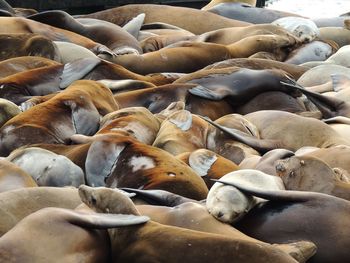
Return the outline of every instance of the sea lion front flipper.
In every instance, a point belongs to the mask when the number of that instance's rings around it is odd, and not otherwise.
[[[67,87],[76,80],[80,80],[81,79],[97,66],[102,61],[98,58],[84,58],[68,63],[65,64],[64,67],[62,74],[60,77],[60,82],[59,87],[60,89],[64,89]]]
[[[316,245],[312,242],[308,241],[298,241],[298,242],[283,244],[274,244],[272,245],[276,247],[288,254],[300,263],[304,263],[316,253],[317,249]]]
[[[93,142],[88,151],[86,160],[85,165],[86,177],[86,181],[88,185],[96,187],[99,186],[105,186],[105,180],[111,175],[118,160],[120,153],[124,150],[126,146],[124,143],[120,144],[112,143],[108,141],[100,141],[98,140]]]
[[[145,15],[146,14],[142,13],[133,18],[122,27],[126,31],[137,39],[138,39],[139,34],[142,26],[144,22],[145,16]]]
[[[125,214],[116,214],[94,213],[81,213],[64,209],[69,211],[66,213],[70,213],[69,218],[69,222],[76,225],[83,227],[101,229],[113,228],[141,224],[145,223],[151,219],[146,216],[141,216]]]
[[[236,182],[230,182],[220,179],[221,180],[211,179],[210,180],[235,187],[241,191],[247,194],[262,198],[267,200],[276,201],[299,202],[303,202],[311,200],[314,196],[316,198],[322,196],[329,196],[329,195],[313,192],[298,191],[284,190],[264,190],[259,188],[253,187]]]

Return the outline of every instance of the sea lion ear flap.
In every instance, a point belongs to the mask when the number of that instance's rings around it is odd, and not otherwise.
[[[97,58],[82,58],[84,59],[79,59],[69,63],[65,63],[64,68],[62,74],[60,77],[60,82],[59,87],[60,89],[64,89],[74,82],[74,81],[79,80],[81,79],[97,66],[97,65],[101,63],[101,59]]]
[[[115,214],[93,213],[89,214],[83,213],[79,213],[71,210],[72,216],[70,222],[73,224],[84,227],[90,228],[105,229],[119,227],[135,225],[142,224],[147,222],[151,219],[146,216],[142,216],[123,214]]]
[[[144,22],[145,16],[145,15],[146,14],[142,13],[138,15],[125,24],[122,28],[137,39],[138,39],[139,33]]]
[[[88,151],[86,160],[85,164],[86,180],[87,184],[94,187],[101,186],[105,186],[105,182],[108,177],[113,173],[116,164],[118,160],[119,156],[126,146],[124,143],[114,143],[109,141],[101,140],[97,140],[92,143]]]

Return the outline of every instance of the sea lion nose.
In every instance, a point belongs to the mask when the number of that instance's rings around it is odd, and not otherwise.
[[[279,163],[278,163],[275,168],[276,168],[276,171],[280,172],[284,172],[286,170],[283,164]]]
[[[217,218],[220,218],[225,214],[220,211],[217,216],[219,217]]]

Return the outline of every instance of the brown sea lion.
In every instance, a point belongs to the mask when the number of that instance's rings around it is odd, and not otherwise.
[[[312,192],[288,191],[273,191],[263,190],[241,185],[234,183],[230,183],[245,193],[269,200],[270,201],[261,206],[258,206],[253,209],[240,221],[234,226],[244,233],[266,242],[279,242],[305,240],[309,240],[317,245],[317,253],[307,262],[341,262],[346,261],[349,256],[348,246],[350,241],[348,232],[349,224],[349,220],[339,220],[339,218],[348,218],[350,211],[350,201],[324,194]]]
[[[90,39],[83,36],[70,31],[54,27],[38,22],[28,19],[21,17],[0,17],[0,23],[1,27],[0,34],[23,33],[31,33],[38,34],[44,37],[53,41],[66,41],[74,43],[85,47],[91,50],[96,54],[105,53],[113,56],[114,54],[112,51],[103,45],[95,42]]]
[[[344,28],[342,24],[340,27],[332,27],[334,26],[326,27],[321,27],[320,30],[320,39],[327,41],[327,40],[331,40],[335,42],[340,46],[338,47],[342,47],[350,44],[350,38],[349,34],[350,30],[349,28]]]
[[[86,161],[86,177],[88,185],[97,186],[101,186],[105,185],[112,188],[119,187],[126,187],[146,189],[155,189],[166,190],[192,199],[201,200],[205,198],[208,190],[204,182],[193,170],[170,154],[163,150],[141,143],[134,139],[128,136],[113,134],[97,135],[89,149]]]
[[[248,23],[226,18],[204,11],[183,7],[178,7],[166,5],[140,4],[136,4],[132,5],[127,5],[114,8],[86,15],[81,15],[78,17],[93,18],[104,20],[122,26],[140,13],[145,13],[145,24],[155,22],[164,22],[187,30],[195,34],[199,34],[221,28],[228,27],[243,26],[250,25]],[[196,22],[201,21],[201,24]]]
[[[54,43],[50,39],[45,36],[38,34],[34,34],[30,32],[27,33],[6,31],[2,33],[0,29],[0,40],[1,46],[0,59],[1,61],[6,60],[12,58],[23,56],[38,56],[50,59],[57,61],[60,61],[60,56],[57,48]],[[4,17],[0,17],[0,20]],[[5,25],[4,28],[8,28]]]
[[[0,192],[3,192],[16,189],[18,188],[31,187],[36,187],[37,185],[30,175],[16,165],[7,160],[3,159],[5,160],[0,160]]]
[[[35,14],[28,17],[27,18],[52,26],[70,31],[86,37],[98,43],[100,43],[106,46],[117,54],[122,55],[126,53],[143,53],[138,42],[134,37],[117,25],[101,20],[84,18],[76,19],[64,11],[58,10],[54,10],[52,11],[46,11]]]
[[[276,171],[277,175],[281,177],[287,190],[307,191],[324,193],[348,200],[350,200],[350,176],[346,171],[342,171],[338,168],[333,168],[333,169],[321,160],[312,156],[306,156],[293,156],[287,159],[279,160],[275,162]]]
[[[118,228],[109,230],[109,234],[111,239],[112,257],[113,262],[130,262],[149,261],[162,262],[166,261],[173,262],[180,262],[184,261],[189,262],[226,262],[233,258],[238,262],[294,262],[296,261],[282,253],[262,244],[258,246],[252,246],[251,242],[239,239],[231,238],[220,235],[190,230],[171,226],[167,226],[151,221],[142,226],[122,229]],[[141,215],[130,199],[122,194],[107,188],[93,189],[85,186],[81,186],[79,192],[83,202],[96,211],[102,212]],[[169,260],[168,251],[176,251]],[[271,254],[272,250],[276,251]]]
[[[92,135],[98,130],[100,117],[110,112],[117,110],[118,106],[113,98],[111,91],[106,87],[96,81],[86,80],[77,81],[65,90],[46,101],[29,109],[13,118],[4,125],[0,130],[0,151],[2,156],[7,155],[13,150],[23,145],[38,143],[68,143],[70,136],[77,133],[79,134]]]
[[[110,241],[107,232],[95,229],[102,229],[140,224],[147,222],[149,218],[143,216],[120,215],[78,212],[67,209],[50,207],[42,209],[26,217],[13,228],[0,238],[0,258],[5,261],[28,262],[62,262],[87,262],[91,263],[96,262],[108,262],[110,259]],[[32,240],[34,234],[37,239]]]

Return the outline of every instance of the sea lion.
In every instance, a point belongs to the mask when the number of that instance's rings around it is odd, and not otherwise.
[[[184,153],[176,156],[190,166],[198,175],[202,177],[206,184],[209,190],[214,183],[209,179],[218,179],[228,173],[239,169],[239,167],[233,162],[209,150],[205,149],[199,149],[192,152]]]
[[[285,189],[282,179],[278,177],[269,175],[257,170],[245,169],[247,170],[240,170],[228,173],[219,179],[221,180],[214,179],[210,179],[216,182],[209,191],[206,201],[206,205],[208,212],[218,220],[227,223],[232,224],[238,221],[256,205],[265,201],[264,199],[256,198],[246,195],[241,192],[237,188],[221,184],[220,181],[231,182],[237,182],[243,185],[249,185],[260,189],[281,190]]]
[[[142,226],[122,229],[118,228],[109,230],[111,242],[113,262],[135,262],[140,260],[161,262],[168,261],[172,263],[184,261],[189,262],[226,262],[231,258],[235,257],[237,262],[263,262],[266,260],[269,262],[296,262],[283,253],[270,253],[271,250],[265,245],[254,246],[248,241],[231,238],[213,234],[179,228],[171,226],[167,226],[151,221]],[[103,212],[140,215],[140,214],[130,199],[122,194],[107,188],[89,188],[85,186],[81,186],[79,192],[83,202],[96,211]],[[183,253],[175,253],[170,259],[166,251],[183,251]],[[115,206],[116,202],[123,205]],[[220,248],[220,254],[216,251]],[[168,243],[163,241],[168,239]],[[245,253],[249,251],[249,255]]]
[[[5,159],[4,160],[0,160],[0,193],[3,192],[26,187],[36,187],[37,185],[30,175],[16,165],[12,163]]]
[[[81,202],[76,188],[70,187],[31,187],[25,188],[17,189],[0,193],[0,201],[1,205],[0,214],[0,237],[14,226],[22,219],[28,215],[36,211],[46,207],[58,207],[72,209],[78,206]]]
[[[310,61],[324,61],[326,60],[337,51],[337,44],[328,43],[323,41],[319,41],[315,40],[310,43],[308,43],[292,51],[288,56],[284,62],[286,63],[297,64],[297,65]]]
[[[25,111],[8,121],[0,130],[0,152],[2,156],[7,155],[13,150],[23,145],[38,143],[68,143],[70,136],[77,133],[79,134],[92,135],[98,130],[100,117],[110,112],[117,110],[118,106],[113,98],[111,91],[108,88],[97,82],[89,80],[81,80],[77,81],[65,90],[48,100]]]
[[[299,45],[298,40],[292,36],[266,35],[253,35],[227,46],[213,43],[201,42],[180,42],[163,49],[141,55],[126,55],[114,57],[111,61],[124,67],[136,73],[142,74],[146,74],[158,72],[176,72],[187,73],[195,71],[215,62],[231,58],[235,58],[248,57],[260,51],[274,53],[281,61],[287,56],[288,48]]]
[[[166,190],[192,199],[201,200],[206,197],[208,190],[203,180],[189,167],[164,150],[141,143],[131,137],[115,134],[105,134],[96,136],[88,151],[85,168],[87,184],[94,186],[101,186],[105,185],[112,188],[119,187],[127,187],[145,189],[155,189]]]
[[[342,171],[338,168],[333,168],[333,169],[320,159],[310,156],[295,156],[275,162],[276,172],[282,179],[287,190],[307,191],[324,193],[342,198],[350,201],[350,186],[349,175],[346,171]]]
[[[254,242],[258,244],[267,244],[265,243],[245,235],[242,232],[238,231],[233,227],[227,224],[222,223],[209,214],[205,206],[192,202],[187,202],[172,208],[162,206],[140,205],[136,206],[140,214],[148,216],[154,221],[162,224],[185,228],[198,231],[223,235],[224,236]],[[272,246],[285,252],[293,257],[300,262],[304,262],[310,255],[314,253],[314,249],[310,242],[301,242],[279,245],[274,243]]]
[[[59,62],[57,62],[53,60],[42,57],[32,56],[23,56],[21,57],[16,57],[9,59],[4,60],[0,62],[0,78],[3,78],[20,72],[32,69],[44,67],[48,66],[59,65]]]
[[[32,33],[40,35],[45,38],[54,41],[66,41],[74,43],[85,47],[97,54],[103,53],[108,54],[111,56],[115,55],[112,51],[105,46],[99,43],[97,43],[88,38],[70,31],[50,26],[45,24],[21,17],[0,17],[0,23],[1,27],[0,34],[27,33]]]
[[[181,102],[185,104],[185,109],[195,114],[209,117],[212,119],[216,119],[222,116],[233,112],[233,108],[227,101],[214,101],[206,99],[190,94],[188,90],[197,86],[196,84],[191,84],[177,83],[175,84],[170,84],[159,86],[156,88],[150,88],[115,94],[114,97],[118,104],[121,108],[137,106],[143,106],[153,113],[159,113],[168,107],[173,102]]]
[[[348,218],[350,211],[350,201],[324,194],[312,192],[288,191],[271,191],[253,188],[248,186],[244,186],[240,184],[230,183],[244,192],[270,201],[261,206],[257,206],[253,209],[240,221],[234,226],[244,233],[267,242],[279,242],[305,240],[309,240],[317,245],[317,252],[308,262],[342,262],[350,257],[347,248],[349,245],[349,222],[346,220],[339,220],[339,218]],[[334,249],[328,249],[331,245]]]
[[[67,209],[50,207],[42,209],[26,217],[22,220],[12,229],[0,238],[0,256],[4,261],[29,262],[61,262],[77,262],[81,261],[86,262],[106,262],[110,260],[110,243],[108,234],[104,231],[94,230],[100,228],[104,229],[108,228],[134,225],[146,223],[150,218],[143,216],[121,215],[79,212]],[[34,234],[36,238],[34,243],[32,238]]]
[[[0,29],[0,34],[1,52],[0,59],[1,61],[6,60],[12,58],[23,56],[30,56],[30,55],[43,57],[60,62],[59,52],[57,48],[54,43],[50,39],[45,36],[38,34],[32,34],[31,32],[25,33],[20,33],[12,34],[15,32],[3,32],[2,33]],[[0,17],[1,22],[2,17]]]
[[[81,168],[76,165],[66,157],[38,147],[27,147],[14,150],[6,159],[17,165],[31,176],[39,186],[73,186],[77,187],[80,185],[85,183],[84,174]]]
[[[244,21],[255,24],[267,24],[272,22],[282,17],[291,16],[299,16],[298,14],[294,14],[287,12],[277,10],[273,10],[268,8],[261,8],[253,7],[243,3],[228,2],[224,3],[221,3],[210,8],[206,11],[223,16],[232,19],[236,19],[242,21]]]
[[[141,13],[145,14],[144,24],[155,22],[164,22],[187,30],[195,34],[199,34],[210,31],[215,30],[219,28],[250,25],[249,23],[238,21],[239,20],[228,19],[209,12],[183,7],[178,7],[166,5],[142,4],[131,4],[122,6],[86,15],[80,15],[79,18],[83,17],[86,18],[94,18],[103,20],[122,26],[137,15]],[[198,20],[203,21],[199,24],[195,22]]]
[[[29,19],[73,32],[86,37],[98,43],[100,43],[106,46],[118,55],[122,55],[126,53],[143,53],[138,42],[135,38],[126,31],[117,25],[101,20],[84,18],[76,19],[64,11],[58,10],[54,10],[52,11],[45,11],[26,17]]]
[[[284,28],[293,34],[297,37],[301,39],[302,42],[310,42],[316,38],[320,36],[320,31],[315,23],[310,19],[305,18],[301,17],[290,16],[286,17],[280,18],[272,22],[271,24],[280,26]]]

